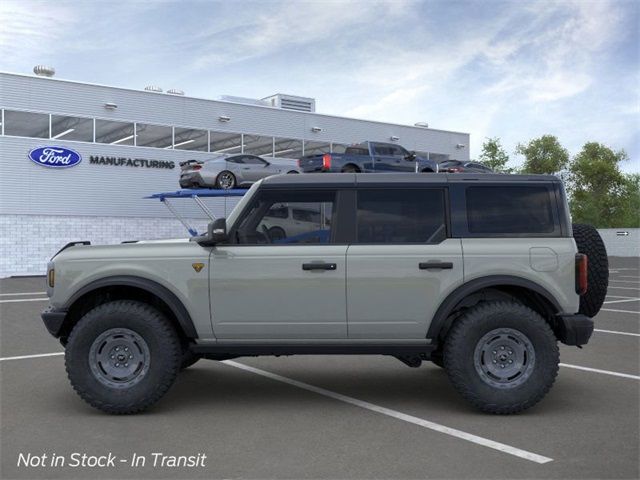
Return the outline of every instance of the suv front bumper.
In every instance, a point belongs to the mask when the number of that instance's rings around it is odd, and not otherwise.
[[[594,321],[590,318],[581,314],[560,314],[557,318],[555,333],[559,340],[566,345],[575,346],[580,346],[588,343],[594,329]]]
[[[64,323],[67,314],[67,310],[58,310],[50,306],[46,310],[42,312],[41,316],[46,327],[50,334],[57,338],[60,336]]]

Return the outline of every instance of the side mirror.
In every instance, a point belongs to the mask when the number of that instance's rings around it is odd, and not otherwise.
[[[217,244],[226,242],[228,238],[225,218],[219,218],[208,224],[207,233],[203,235],[195,237],[192,240],[203,246],[213,246]]]
[[[410,151],[405,157],[406,160],[411,161],[415,160],[416,158],[416,152],[414,151]]]

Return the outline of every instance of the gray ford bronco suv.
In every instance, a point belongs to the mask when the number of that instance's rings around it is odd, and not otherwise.
[[[479,174],[342,174],[279,175],[256,182],[227,218],[212,221],[205,235],[174,241],[128,243],[105,246],[74,242],[55,255],[48,268],[49,307],[42,315],[46,327],[66,348],[66,369],[73,388],[89,404],[108,413],[136,413],[150,407],[167,392],[180,370],[201,359],[222,360],[243,356],[308,354],[379,354],[393,356],[413,368],[428,360],[445,369],[454,388],[474,406],[485,412],[504,414],[519,412],[537,403],[551,388],[560,366],[558,343],[579,346],[587,343],[593,331],[593,317],[602,305],[608,282],[607,255],[600,237],[592,227],[571,224],[563,187],[556,177]],[[280,212],[298,208],[305,213],[304,221],[283,216],[279,236],[270,235],[270,227]]]

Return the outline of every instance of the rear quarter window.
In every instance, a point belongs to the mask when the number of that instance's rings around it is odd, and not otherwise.
[[[472,234],[502,235],[515,234],[525,234],[552,235],[558,232],[553,208],[551,192],[544,186],[497,186],[489,186],[467,187],[466,192],[466,203],[468,230]]]

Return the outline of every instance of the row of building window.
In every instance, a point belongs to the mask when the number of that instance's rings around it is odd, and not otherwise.
[[[244,153],[256,155],[297,159],[305,155],[328,153],[343,153],[348,145],[339,143],[295,139],[199,129],[120,121],[11,110],[4,109],[2,113],[2,135],[49,139],[56,139],[95,143],[196,151],[223,154],[233,154]],[[449,157],[445,155],[431,154],[431,158],[439,161]],[[425,152],[417,152],[425,156],[430,155]]]

